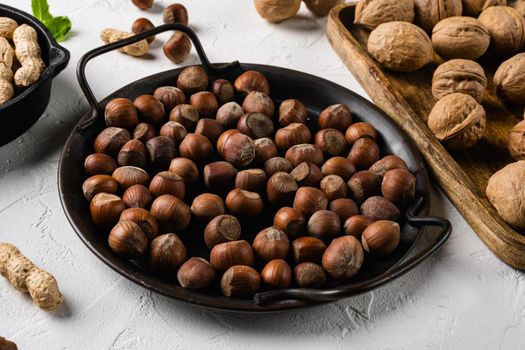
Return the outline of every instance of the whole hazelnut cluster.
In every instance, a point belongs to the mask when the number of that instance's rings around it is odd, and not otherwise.
[[[127,259],[143,259],[151,272],[168,278],[176,276],[182,288],[209,289],[218,282],[224,295],[230,297],[249,297],[261,289],[298,287],[320,288],[331,280],[342,281],[350,279],[360,271],[367,253],[373,260],[392,253],[399,244],[401,214],[415,197],[416,179],[402,159],[394,155],[384,155],[376,142],[379,136],[375,128],[366,122],[353,122],[351,110],[343,103],[329,106],[319,114],[315,127],[308,127],[312,114],[303,103],[295,99],[287,99],[278,104],[270,98],[270,86],[266,77],[258,71],[245,71],[232,83],[225,79],[209,80],[207,73],[199,66],[190,66],[181,71],[176,86],[163,86],[132,101],[125,98],[115,98],[105,105],[105,127],[94,140],[94,152],[86,157],[84,166],[87,177],[81,188],[89,204],[93,222],[109,232],[108,245],[116,254]],[[271,217],[260,232],[249,233],[255,219]],[[203,256],[189,256],[193,251],[206,251]],[[199,247],[189,246],[191,242],[202,242]]]

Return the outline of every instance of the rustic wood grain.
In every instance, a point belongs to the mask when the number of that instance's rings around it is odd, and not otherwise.
[[[512,161],[507,151],[507,141],[509,130],[523,117],[523,109],[506,107],[496,94],[492,82],[492,77],[501,59],[488,54],[477,61],[484,67],[489,83],[482,103],[487,113],[487,125],[484,137],[478,144],[471,149],[462,153],[449,153],[432,134],[426,123],[427,116],[435,102],[431,92],[431,79],[437,63],[412,73],[398,73],[384,69],[366,53],[366,45],[369,32],[353,24],[355,4],[350,3],[335,7],[330,13],[327,28],[327,36],[334,49],[375,103],[402,127],[416,143],[426,160],[436,180],[450,199],[481,239],[501,260],[518,269],[525,270],[525,236],[517,232],[501,219],[485,195],[485,189],[489,178],[493,173]],[[435,61],[440,62],[437,56]]]

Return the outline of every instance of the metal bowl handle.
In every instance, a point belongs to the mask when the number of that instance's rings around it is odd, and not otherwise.
[[[301,288],[277,290],[259,293],[254,296],[254,300],[256,304],[264,304],[277,302],[287,300],[298,300],[310,303],[333,301],[353,295],[363,293],[396,278],[410,270],[423,260],[436,251],[448,238],[451,232],[451,225],[449,221],[443,218],[437,217],[420,217],[416,215],[424,203],[424,198],[420,197],[410,209],[406,212],[406,222],[415,227],[428,226],[434,226],[439,227],[439,230],[429,230],[418,236],[412,247],[403,259],[398,263],[380,275],[364,283],[358,283],[343,287],[328,289],[309,289]]]
[[[113,43],[107,44],[89,51],[81,57],[77,66],[77,77],[79,84],[87,99],[91,109],[91,117],[78,125],[78,131],[82,132],[96,121],[101,111],[100,106],[91,89],[87,81],[85,71],[87,63],[94,58],[98,56],[106,53],[140,41],[157,34],[171,30],[183,32],[188,35],[194,46],[205,70],[209,73],[217,75],[238,67],[240,65],[238,61],[218,66],[211,64],[204,50],[202,45],[194,31],[186,26],[178,24],[165,24],[150,30],[127,38]]]

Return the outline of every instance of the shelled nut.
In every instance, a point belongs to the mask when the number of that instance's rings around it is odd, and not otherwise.
[[[324,176],[333,175],[337,175],[344,179],[343,180],[347,181],[356,173],[356,169],[352,162],[346,158],[337,156],[338,157],[333,157],[329,159],[325,162],[321,168],[321,171]]]
[[[336,156],[341,154],[345,150],[346,146],[346,142],[344,134],[338,130],[328,128],[330,129],[323,129],[317,132],[314,138],[314,142],[323,152],[329,156]]]
[[[139,123],[135,128],[133,132],[133,138],[145,143],[152,138],[158,135],[154,127],[146,123]]]
[[[157,88],[154,92],[154,97],[158,99],[164,106],[166,111],[171,111],[175,106],[186,103],[186,98],[184,94],[181,90],[176,87],[172,86],[164,86]]]
[[[186,185],[190,184],[194,184],[198,180],[199,176],[199,171],[197,165],[191,160],[187,158],[180,157],[174,158],[171,162],[169,167],[169,171],[178,175],[181,177]]]
[[[85,158],[84,165],[84,169],[87,175],[98,175],[100,174],[111,175],[118,166],[114,159],[108,155],[103,153],[94,153]]]
[[[160,128],[159,132],[159,136],[163,136],[168,137],[172,139],[176,145],[180,145],[180,144],[187,134],[186,128],[180,123],[173,121],[168,121]]]
[[[343,230],[346,235],[354,236],[359,240],[361,240],[361,236],[363,232],[368,226],[375,221],[364,215],[354,215],[346,220],[343,226]]]
[[[148,189],[145,186],[136,184],[138,185],[133,185],[128,188],[123,194],[122,199],[126,206],[130,208],[142,208],[147,209],[151,204],[153,200],[152,196]]]
[[[274,217],[273,225],[278,228],[285,232],[288,237],[293,238],[305,233],[306,231],[306,222],[304,217],[299,210],[289,207],[281,207],[277,212]]]
[[[159,230],[158,224],[156,220],[149,211],[141,208],[128,208],[123,211],[120,216],[120,221],[129,221],[133,222],[139,226],[150,241],[157,237]]]
[[[315,237],[325,241],[329,241],[336,236],[340,235],[341,227],[341,222],[339,216],[335,213],[329,210],[320,210],[313,213],[309,220],[307,224],[307,228],[308,234]]]
[[[207,117],[214,117],[219,107],[218,102],[215,96],[211,92],[207,91],[201,91],[194,94],[190,96],[190,104],[195,108],[196,108],[200,116]]]
[[[286,261],[282,259],[276,259],[272,260],[266,264],[261,272],[261,279],[264,284],[269,287],[274,288],[287,288],[291,285],[292,279],[292,271],[290,267]]]
[[[103,193],[116,194],[118,190],[118,182],[110,175],[101,174],[99,175],[94,175],[90,177],[83,182],[82,188],[85,198],[90,202],[94,196],[99,193]]]
[[[195,134],[199,134],[204,136],[210,141],[212,145],[216,143],[221,134],[225,131],[223,127],[217,120],[213,119],[205,118],[201,118],[198,122],[195,128]]]
[[[121,213],[126,209],[124,203],[121,198],[116,195],[112,194],[104,193],[97,193],[93,198],[90,203],[90,210],[92,219],[94,223],[100,226],[107,227],[114,225],[119,219]]]
[[[189,206],[177,197],[168,194],[157,197],[152,203],[150,211],[157,221],[160,227],[164,231],[182,231],[189,225],[191,218],[191,212]]]
[[[123,166],[118,168],[113,172],[112,176],[118,183],[121,188],[125,190],[126,189],[133,185],[139,184],[145,186],[149,184],[150,178],[147,172],[140,168],[132,166]]]
[[[252,296],[260,287],[260,277],[257,271],[249,266],[241,265],[237,265],[229,268],[222,276],[220,285],[223,294],[227,297],[234,297],[239,298]]]
[[[294,268],[294,277],[299,287],[304,288],[320,288],[326,284],[326,274],[324,270],[320,265],[313,263],[309,262],[305,262],[298,265]]]
[[[359,169],[369,169],[375,162],[379,160],[380,155],[380,151],[375,141],[369,138],[359,138],[353,145],[348,155],[348,159]]]
[[[131,139],[130,133],[125,129],[114,127],[108,127],[101,131],[97,136],[94,142],[94,151],[97,153],[102,153],[107,154],[112,157],[116,157],[123,145]]]
[[[203,173],[204,183],[206,187],[213,190],[220,191],[226,190],[232,187],[237,173],[237,169],[229,163],[224,161],[219,161],[210,163],[204,166]]]
[[[256,91],[251,91],[245,98],[242,105],[243,110],[247,113],[261,113],[265,115],[272,119],[275,112],[275,106],[273,102],[270,97],[266,94],[262,92]]]
[[[277,172],[269,178],[267,185],[267,197],[269,202],[274,205],[279,205],[283,206],[290,205],[293,201],[296,192],[298,188],[297,184],[294,179],[290,174],[283,172]]]
[[[396,206],[386,199],[382,197],[378,196],[374,196],[369,198],[361,205],[360,210],[362,214],[366,216],[375,221],[382,220],[387,220],[396,221],[400,216],[400,211]]]
[[[173,276],[179,267],[187,259],[187,250],[180,238],[175,233],[167,233],[157,237],[151,241],[148,263],[150,269],[157,274],[169,277]]]
[[[164,119],[165,115],[165,111],[164,106],[161,102],[152,95],[141,95],[134,100],[133,103],[138,111],[140,120],[154,126],[162,123]]]
[[[138,119],[137,110],[131,101],[125,98],[115,98],[108,102],[105,108],[104,114],[106,125],[120,128],[129,129],[135,127],[138,123]]]
[[[270,177],[274,174],[278,172],[284,172],[288,173],[292,171],[293,168],[290,162],[284,158],[280,157],[275,157],[268,159],[264,164],[264,170],[267,176]]]
[[[342,224],[349,218],[353,216],[358,214],[358,207],[356,203],[352,199],[346,198],[339,198],[332,201],[328,204],[328,210],[332,211],[337,214],[340,218]]]
[[[295,145],[302,144],[306,144],[310,142],[312,137],[310,130],[306,125],[299,123],[291,123],[286,126],[280,129],[278,129],[275,135],[275,143],[279,149],[283,150],[287,150],[291,147]]]
[[[310,217],[313,213],[317,211],[326,209],[328,204],[328,200],[322,191],[316,188],[312,187],[302,187],[298,189],[293,202],[293,208],[297,210],[302,213],[306,217]]]
[[[397,222],[386,220],[379,220],[369,225],[363,232],[361,238],[364,250],[373,255],[380,256],[388,255],[394,251],[398,245],[400,240],[400,227]]]
[[[156,136],[146,142],[146,147],[149,158],[150,163],[153,168],[160,170],[165,170],[169,168],[169,165],[172,159],[176,157],[176,147],[174,142],[171,138],[164,136]]]
[[[409,204],[414,199],[416,190],[416,179],[412,173],[404,169],[392,169],[385,173],[382,183],[382,193],[384,198],[402,208]]]
[[[408,167],[404,160],[394,155],[387,155],[376,162],[371,166],[369,170],[378,176],[383,177],[386,172],[393,169],[403,169],[408,170]]]
[[[357,122],[347,127],[345,134],[345,139],[349,145],[353,145],[357,140],[361,138],[366,137],[373,139],[374,141],[377,140],[377,132],[375,128],[370,124],[366,122]]]
[[[237,218],[231,215],[227,215],[223,214],[215,217],[206,225],[204,232],[204,239],[207,247],[211,248],[216,245],[222,243],[238,240],[241,234],[241,226]]]
[[[146,236],[140,227],[136,223],[129,221],[120,221],[114,226],[109,235],[108,239],[108,243],[110,247],[115,253],[124,258],[135,259],[144,256],[147,250],[148,245],[148,241]]]
[[[309,262],[320,263],[323,255],[327,247],[323,241],[318,238],[306,236],[297,239],[292,242],[292,248],[295,261],[297,264],[305,262]]]
[[[213,147],[211,143],[208,138],[203,135],[194,133],[188,133],[179,146],[179,152],[181,156],[192,160],[198,162],[203,161],[212,157],[213,153]]]
[[[345,198],[347,195],[347,186],[344,180],[340,177],[336,175],[328,175],[323,178],[320,183],[320,189],[325,195],[329,202],[339,198]]]
[[[152,195],[156,197],[160,196],[164,194],[170,194],[180,199],[184,199],[186,191],[186,187],[182,177],[181,177],[175,173],[168,171],[163,171],[156,174],[153,178],[150,183],[149,190]]]
[[[324,160],[323,152],[318,146],[310,144],[299,144],[293,146],[286,151],[285,157],[294,167],[303,162],[308,162],[313,163],[319,167],[323,164]]]
[[[237,124],[237,123],[240,118],[244,113],[244,111],[240,105],[235,102],[228,102],[220,107],[216,115],[215,119],[219,122],[226,128],[234,128]]]
[[[252,245],[253,250],[259,258],[265,261],[270,261],[276,259],[284,259],[287,257],[290,247],[289,239],[283,231],[275,227],[268,227],[257,234]]]
[[[294,179],[297,183],[299,187],[308,186],[314,187],[318,186],[323,177],[322,173],[318,166],[312,163],[302,162],[293,169],[290,174]]]
[[[186,8],[182,4],[178,3],[174,3],[166,7],[163,11],[163,20],[166,24],[170,23],[174,23],[181,24],[187,26],[189,21],[188,13]]]
[[[279,115],[278,122],[283,128],[293,123],[300,123],[305,124],[308,117],[307,110],[303,103],[298,100],[294,99],[288,99],[281,102],[279,109]]]
[[[237,92],[246,95],[253,91],[258,91],[270,95],[270,86],[268,81],[266,77],[260,72],[251,70],[252,71],[247,71],[238,76],[234,83],[234,86]]]
[[[263,113],[255,112],[248,112],[243,115],[238,121],[237,125],[237,129],[242,133],[247,135],[254,139],[263,138],[270,136],[273,132],[273,124],[272,120]]]
[[[235,187],[244,190],[254,192],[259,192],[264,189],[268,179],[264,170],[256,168],[252,169],[248,169],[244,170],[238,172],[235,178]]]
[[[375,174],[370,171],[366,170],[362,170],[353,175],[347,183],[349,191],[349,195],[359,204],[363,202],[368,198],[377,195],[381,194],[381,178]]]
[[[190,96],[195,93],[206,90],[208,83],[208,77],[205,71],[202,67],[198,66],[191,66],[183,69],[179,76],[177,80],[177,87],[181,90],[188,96]]]
[[[243,217],[256,217],[262,213],[263,207],[263,201],[261,197],[258,193],[254,192],[247,191],[236,188],[229,192],[225,200],[226,207],[230,213],[236,216]]]
[[[261,138],[254,140],[255,154],[255,159],[254,157],[255,162],[260,163],[264,163],[269,159],[277,156],[278,152],[277,148],[274,142],[269,138]]]
[[[322,258],[322,266],[332,278],[339,280],[347,280],[357,274],[361,268],[364,260],[364,253],[360,242],[354,236],[343,236],[333,240],[327,248]]]
[[[136,139],[132,139],[123,146],[119,152],[117,157],[117,161],[120,166],[134,166],[142,168],[146,167],[146,149],[143,143]]]
[[[200,221],[208,222],[217,216],[225,214],[226,211],[224,202],[221,197],[215,194],[208,193],[204,193],[197,196],[193,201],[191,206],[191,210],[192,214],[196,216]]]
[[[179,104],[172,109],[169,115],[169,120],[177,122],[181,124],[185,127],[187,131],[193,131],[199,119],[199,113],[196,108],[189,104]]]
[[[213,267],[215,269],[219,271],[223,271],[235,265],[243,265],[252,266],[254,263],[254,256],[252,248],[248,242],[244,240],[237,241],[234,241],[217,244],[212,249],[210,255],[210,263]]]
[[[217,143],[218,152],[225,160],[237,167],[244,167],[251,163],[255,157],[255,148],[253,140],[247,135],[237,132],[225,134],[226,132],[222,134]]]
[[[352,122],[352,115],[347,105],[341,104],[336,104],[328,107],[319,114],[318,124],[320,129],[324,129],[331,128],[336,129],[342,132],[345,132]]]
[[[233,85],[229,81],[225,79],[218,79],[211,82],[210,86],[210,90],[214,95],[218,101],[219,105],[223,105],[228,102],[233,101],[235,92]]]
[[[197,290],[205,288],[212,284],[215,279],[215,271],[208,261],[200,257],[191,257],[180,267],[177,273],[177,278],[181,287],[191,289]]]

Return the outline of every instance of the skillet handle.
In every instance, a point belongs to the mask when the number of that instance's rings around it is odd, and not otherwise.
[[[412,207],[407,211],[406,218],[406,222],[415,227],[430,226],[434,226],[439,227],[439,230],[429,230],[418,235],[413,246],[402,260],[391,268],[373,279],[366,282],[352,284],[348,286],[336,288],[319,290],[320,289],[306,289],[302,288],[278,290],[259,293],[254,296],[254,300],[256,304],[263,304],[277,302],[287,300],[298,300],[309,303],[333,301],[346,297],[366,292],[396,278],[412,269],[420,262],[438,250],[448,238],[451,232],[451,225],[449,221],[443,218],[437,217],[420,217],[415,214],[423,207],[424,200],[421,196]]]
[[[79,84],[87,99],[91,109],[91,117],[78,125],[78,131],[81,132],[96,122],[97,119],[102,112],[100,106],[91,89],[87,81],[85,71],[87,63],[94,58],[106,53],[134,43],[160,33],[172,30],[183,32],[188,35],[194,46],[205,70],[209,73],[217,75],[240,66],[238,61],[223,65],[212,65],[209,60],[195,32],[186,26],[178,24],[165,24],[150,30],[127,38],[113,43],[107,44],[89,51],[81,57],[77,66],[77,77]]]

